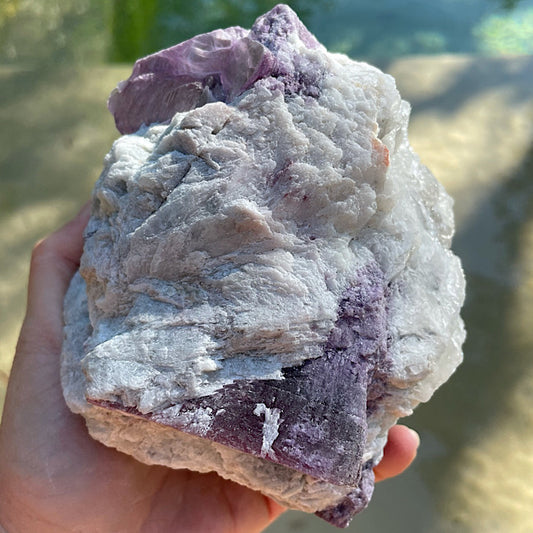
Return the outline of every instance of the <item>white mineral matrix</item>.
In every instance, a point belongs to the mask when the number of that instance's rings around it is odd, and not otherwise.
[[[435,392],[460,363],[464,329],[459,313],[464,297],[464,280],[459,261],[449,249],[453,230],[452,200],[410,148],[407,136],[409,105],[398,95],[393,78],[368,65],[326,51],[287,6],[279,5],[258,19],[250,30],[234,27],[202,35],[137,61],[130,79],[120,83],[108,102],[122,136],[114,143],[95,188],[82,263],[66,297],[62,381],[69,408],[85,417],[91,436],[144,462],[219,474],[267,494],[286,506],[313,512],[340,528],[368,504],[373,488],[373,467],[379,462],[390,426]]]

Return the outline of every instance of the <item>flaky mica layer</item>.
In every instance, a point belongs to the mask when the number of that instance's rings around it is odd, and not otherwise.
[[[449,250],[454,225],[450,198],[413,153],[407,139],[408,104],[402,101],[391,77],[370,66],[326,51],[286,6],[278,6],[258,20],[250,31],[237,28],[214,31],[138,61],[130,78],[111,95],[109,106],[123,135],[114,143],[96,187],[80,272],[73,281],[65,302],[66,339],[63,352],[62,377],[66,400],[73,411],[83,414],[93,437],[147,462],[220,474],[265,493],[287,506],[315,513],[341,528],[369,502],[373,485],[372,467],[380,460],[388,429],[447,379],[460,361],[464,331],[459,312],[464,296],[464,280],[458,259]]]

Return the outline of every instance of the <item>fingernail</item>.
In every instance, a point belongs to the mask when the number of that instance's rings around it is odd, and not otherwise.
[[[408,427],[409,431],[415,440],[417,444],[416,445],[417,450],[420,444],[420,437],[418,433],[414,430]]]

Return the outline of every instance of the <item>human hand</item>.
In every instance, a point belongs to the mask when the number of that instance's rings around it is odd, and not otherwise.
[[[214,473],[204,474],[143,464],[90,438],[82,418],[70,412],[64,401],[60,382],[59,359],[63,335],[62,309],[64,296],[71,278],[78,267],[83,245],[82,233],[90,215],[87,205],[75,219],[36,246],[32,256],[28,293],[27,313],[22,328],[11,374],[0,432],[0,524],[10,533],[110,532],[255,533],[265,528],[285,509],[268,497],[220,477]],[[377,481],[400,474],[415,459],[418,436],[403,426],[395,426],[390,431],[383,459],[375,470]]]

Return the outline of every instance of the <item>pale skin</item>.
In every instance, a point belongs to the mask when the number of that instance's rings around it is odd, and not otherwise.
[[[11,374],[0,433],[0,528],[10,533],[38,532],[43,533],[136,533],[256,533],[262,531],[286,509],[266,496],[221,478],[214,473],[204,474],[146,465],[90,439],[81,416],[70,413],[63,399],[59,375],[59,358],[62,340],[62,312],[63,298],[71,278],[78,266],[83,244],[82,234],[90,212],[86,206],[75,219],[36,245],[32,255],[26,316],[21,331]],[[383,459],[375,469],[376,479],[380,481],[400,474],[414,459],[419,441],[417,434],[404,426],[396,425],[390,431]]]

